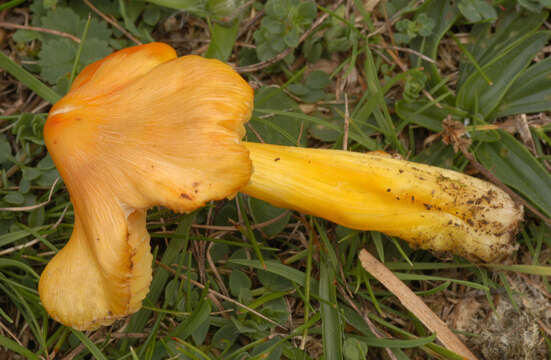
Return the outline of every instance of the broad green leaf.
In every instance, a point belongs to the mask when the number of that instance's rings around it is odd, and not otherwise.
[[[291,145],[296,146],[301,132],[301,123],[302,119],[294,119],[290,116],[282,116],[278,114],[274,114],[274,116],[267,116],[255,113],[250,122],[250,128],[247,129],[247,138],[253,141],[264,142],[272,144]],[[267,109],[291,111],[298,111],[298,104],[293,100],[280,89],[272,87],[266,88],[262,88],[256,92],[255,101],[255,109]],[[303,122],[304,126],[300,140],[300,144],[306,144],[306,137],[307,123]]]
[[[152,26],[156,26],[159,21],[161,17],[161,12],[159,7],[152,5],[148,5],[150,6],[147,6],[143,13],[142,17],[144,22],[149,25]]]
[[[441,103],[442,108],[440,108],[425,101],[408,102],[404,100],[399,100],[395,106],[395,110],[399,117],[407,122],[419,125],[433,131],[438,132],[442,131],[442,121],[444,120],[450,115],[455,119],[459,120],[466,116],[467,114],[459,109]]]
[[[497,57],[501,56],[511,45],[521,38],[537,31],[541,26],[547,17],[548,13],[544,11],[536,14],[518,11],[513,8],[497,21],[495,28],[489,23],[475,25],[472,30],[470,36],[472,45],[467,48],[481,67],[491,62]],[[463,84],[476,70],[472,63],[468,62],[463,62],[460,67],[460,74],[457,87],[461,88]]]
[[[250,197],[249,200],[249,205],[254,219],[256,223],[261,223],[272,220],[286,212],[288,213],[280,219],[268,225],[261,228],[262,233],[270,237],[281,233],[289,222],[291,214],[288,210],[276,207],[264,201]]]
[[[208,335],[210,327],[210,322],[208,318],[192,333],[192,337],[195,344],[200,345],[205,341],[207,335]]]
[[[69,79],[77,51],[78,45],[67,39],[54,39],[43,43],[39,56],[39,64],[41,67],[41,77],[49,83],[54,84],[61,78]],[[110,54],[112,50],[105,41],[94,39],[89,39],[84,44],[78,67],[79,72],[85,66]]]
[[[210,41],[209,46],[204,56],[208,58],[215,58],[226,62],[232,52],[238,34],[239,26],[239,21],[234,21],[232,25],[230,26],[223,25],[216,22],[210,26]]]
[[[456,105],[460,108],[471,112],[472,114],[479,113],[485,118],[496,108],[507,91],[514,81],[533,58],[545,45],[551,34],[547,32],[538,32],[519,41],[504,50],[490,62],[482,67],[483,71],[491,80],[494,84],[490,85],[479,72],[473,73],[465,82],[461,87],[457,95]]]
[[[82,18],[71,8],[58,6],[54,9],[49,10],[46,15],[41,17],[40,20],[41,26],[47,28],[64,32],[79,37],[81,36],[86,23],[86,19]],[[88,32],[88,39],[93,39],[107,41],[111,38],[112,32],[105,21],[101,21],[95,18],[92,18]],[[45,35],[43,39],[48,40],[57,38],[55,35]]]
[[[275,360],[280,360],[283,351],[280,339],[277,337],[273,338],[260,344],[253,348],[251,352],[252,359]]]
[[[24,197],[20,192],[16,191],[11,191],[3,197],[4,201],[12,205],[22,205],[25,201]]]
[[[24,43],[39,39],[41,37],[40,33],[36,31],[20,29],[15,32],[12,37],[15,42],[20,43]]]
[[[208,320],[211,309],[210,301],[207,299],[203,299],[197,308],[193,310],[191,315],[187,318],[169,333],[170,336],[174,336],[184,340],[200,327],[204,322]]]
[[[252,284],[250,278],[246,274],[239,270],[235,269],[231,272],[229,279],[229,284],[230,290],[233,296],[238,297],[243,289],[250,289]]]
[[[547,216],[551,216],[551,175],[535,157],[520,143],[511,135],[503,131],[498,131],[501,138],[500,142],[493,142],[481,143],[476,150],[476,156],[482,164],[502,181],[509,186],[513,188],[544,212]]]
[[[349,337],[344,341],[343,348],[344,358],[347,360],[363,360],[367,357],[368,347],[366,343],[359,340],[357,338]]]
[[[305,84],[308,88],[313,89],[318,89],[322,90],[326,88],[330,83],[330,78],[328,74],[326,72],[318,70],[319,71],[314,71],[309,74],[308,75],[305,80]]]
[[[533,113],[547,111],[551,110],[551,56],[544,60],[532,65],[519,76],[505,95],[496,113],[496,117],[500,117],[522,113]]]
[[[305,275],[303,272],[274,260],[265,260],[264,262],[265,268],[259,260],[237,259],[232,259],[228,261],[229,263],[252,267],[260,270],[264,270],[278,275],[295,283],[301,286],[305,286]]]
[[[215,348],[222,349],[230,348],[230,347],[235,341],[239,335],[239,333],[233,323],[231,323],[223,326],[214,333],[211,344],[212,343]]]
[[[452,145],[447,145],[442,142],[437,142],[432,144],[416,155],[411,159],[413,161],[441,167],[450,169],[453,168],[454,151]]]
[[[487,2],[483,0],[460,0],[457,6],[463,15],[469,22],[474,23],[485,21],[494,21],[497,17],[497,13],[493,6]]]

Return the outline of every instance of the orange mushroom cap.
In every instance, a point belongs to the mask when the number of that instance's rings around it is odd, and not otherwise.
[[[75,212],[75,226],[69,242],[48,264],[40,279],[39,290],[42,303],[55,320],[77,329],[92,329],[139,310],[151,282],[151,255],[145,222],[146,210],[154,205],[162,205],[179,212],[190,212],[209,201],[233,196],[250,179],[251,167],[248,151],[241,143],[244,132],[243,124],[250,118],[253,104],[253,92],[250,86],[225,63],[196,56],[177,57],[173,48],[161,43],[152,43],[121,50],[86,67],[75,80],[68,94],[52,107],[44,129],[46,146],[69,191]]]

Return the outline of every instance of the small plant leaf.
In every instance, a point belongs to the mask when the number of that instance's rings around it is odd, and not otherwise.
[[[232,25],[228,26],[217,23],[212,24],[210,27],[210,35],[211,37],[209,46],[204,56],[208,58],[215,58],[226,62],[232,52],[235,41],[236,41],[239,28],[239,21],[234,21]]]
[[[515,114],[526,113],[533,113],[551,110],[551,58],[548,58],[533,65],[523,72],[516,80],[506,94],[498,109],[496,116],[501,117]]]
[[[518,42],[502,52],[490,62],[483,66],[484,73],[490,78],[493,84],[489,84],[479,72],[473,73],[465,82],[458,91],[456,105],[460,108],[471,112],[471,114],[479,113],[486,118],[499,104],[506,92],[521,72],[548,41],[551,33],[545,32],[538,32]]]
[[[534,204],[548,216],[551,216],[551,175],[535,157],[520,143],[511,135],[503,131],[498,131],[501,138],[500,142],[491,142],[481,143],[476,151],[476,155],[480,162],[503,182],[514,189]]]

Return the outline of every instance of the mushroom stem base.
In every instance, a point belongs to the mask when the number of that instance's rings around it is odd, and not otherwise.
[[[384,152],[358,153],[336,150],[302,148],[254,143],[244,143],[249,150],[254,169],[249,183],[240,191],[268,202],[278,207],[293,209],[308,214],[320,217],[353,229],[378,231],[404,239],[413,246],[438,251],[447,251],[476,260],[493,261],[511,254],[516,248],[512,243],[523,213],[522,208],[513,202],[507,194],[490,183],[453,171],[393,158]]]

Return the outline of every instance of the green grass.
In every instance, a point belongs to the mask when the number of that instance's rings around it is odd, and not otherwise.
[[[457,326],[466,345],[483,359],[524,358],[530,350],[535,359],[549,357],[551,320],[550,287],[551,234],[548,219],[551,215],[551,127],[546,120],[551,109],[551,62],[543,58],[551,36],[544,26],[547,14],[538,1],[494,1],[495,14],[479,1],[428,1],[424,2],[397,0],[380,2],[373,11],[364,7],[364,1],[318,1],[318,8],[309,3],[278,0],[236,1],[237,6],[207,6],[201,1],[97,1],[99,11],[115,19],[124,30],[142,42],[163,41],[173,45],[180,54],[194,53],[220,58],[240,67],[259,64],[242,75],[256,87],[255,110],[247,129],[247,139],[281,144],[365,151],[382,150],[413,160],[453,169],[481,177],[466,158],[438,135],[447,116],[467,126],[471,153],[492,174],[520,195],[538,214],[529,210],[518,237],[519,251],[504,264],[474,264],[465,259],[410,248],[405,242],[379,233],[360,232],[297,213],[286,212],[244,195],[214,203],[189,215],[179,215],[158,207],[148,211],[148,228],[155,260],[153,280],[143,308],[129,319],[89,333],[70,330],[50,319],[40,304],[37,289],[40,272],[71,235],[74,216],[69,196],[43,144],[42,131],[49,105],[60,99],[82,67],[117,49],[135,43],[80,1],[8,1],[0,6],[6,23],[26,24],[23,13],[30,13],[29,26],[54,29],[83,39],[78,45],[60,36],[34,30],[6,28],[0,62],[2,85],[0,104],[0,358],[54,359],[71,356],[75,359],[379,359],[386,356],[398,359],[457,359],[397,299],[359,265],[357,254],[364,247],[375,255],[452,327]],[[540,320],[537,335],[520,326],[509,348],[498,343],[508,329],[494,330],[501,320],[494,318],[507,306],[511,307],[518,326]],[[263,63],[290,47],[295,50],[276,64]],[[326,20],[297,45],[301,35],[323,16]],[[407,20],[411,27],[386,26]],[[531,333],[534,346],[521,342]]]

